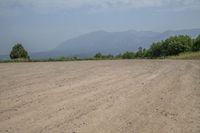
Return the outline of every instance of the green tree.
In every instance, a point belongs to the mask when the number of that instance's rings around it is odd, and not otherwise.
[[[199,34],[195,40],[194,38],[194,43],[192,47],[192,50],[195,51],[200,51],[200,36]]]
[[[162,43],[160,42],[156,43],[153,43],[150,48],[149,51],[149,55],[151,58],[156,57],[160,57],[162,54],[162,47],[161,49]]]
[[[152,44],[150,48],[146,54],[147,55],[151,57],[163,57],[173,55],[177,55],[182,52],[187,52],[192,50],[193,42],[191,37],[186,35],[180,35],[178,36],[173,36],[166,39],[166,40],[155,43]]]
[[[125,52],[122,56],[123,59],[134,59],[135,57],[135,53],[133,52]]]
[[[100,52],[98,53],[94,56],[94,57],[98,59],[101,59],[102,58],[102,54]]]
[[[135,57],[143,57],[143,48],[141,47],[139,47],[137,53],[136,51]]]
[[[184,52],[191,51],[193,42],[192,41],[191,37],[186,35],[180,35],[178,36],[174,36],[170,37],[164,41],[163,41],[161,45],[162,45],[161,48],[162,50],[161,55],[163,56],[176,55],[182,52]]]
[[[22,44],[17,43],[12,49],[11,53],[10,54],[10,58],[13,59],[21,59],[19,58],[24,59],[29,59],[29,57],[28,53],[24,48],[22,45]]]

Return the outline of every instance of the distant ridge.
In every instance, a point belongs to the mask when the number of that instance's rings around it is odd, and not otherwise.
[[[128,51],[136,51],[140,46],[144,48],[148,48],[153,42],[159,41],[175,35],[188,35],[194,38],[195,37],[199,34],[200,34],[200,29],[186,29],[182,30],[169,30],[161,33],[157,32],[149,31],[142,31],[130,30],[122,32],[117,32],[97,31],[85,34],[79,36],[65,41],[57,46],[56,48],[46,52],[32,53],[29,55],[33,58],[38,59],[43,59],[52,57],[52,58],[64,56],[70,56],[89,57],[94,56],[97,52],[101,52],[105,54],[114,54],[114,55]]]

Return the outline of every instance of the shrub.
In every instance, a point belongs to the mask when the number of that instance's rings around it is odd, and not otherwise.
[[[192,50],[195,51],[200,51],[200,35],[198,35],[198,36],[194,41],[194,45],[193,43]]]
[[[10,58],[13,59],[29,59],[29,56],[27,52],[22,45],[23,44],[16,44],[12,49],[11,53],[10,54]]]

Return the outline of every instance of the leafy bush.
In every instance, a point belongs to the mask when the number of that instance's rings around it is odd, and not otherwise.
[[[191,51],[192,49],[193,43],[191,37],[190,37],[186,35],[181,35],[177,36],[174,36],[170,37],[167,39],[166,40],[155,43],[152,44],[149,50],[149,56],[154,57],[162,57],[174,55],[178,55],[179,53]]]
[[[98,53],[94,56],[96,59],[101,59],[102,58],[102,54],[100,52]]]
[[[125,59],[134,59],[135,57],[135,53],[133,52],[124,52],[126,53],[122,54],[122,58]]]
[[[194,41],[194,45],[193,43],[192,50],[195,51],[200,51],[200,35],[198,35],[198,36]]]
[[[96,59],[113,59],[114,57],[114,56],[110,54],[106,55],[104,55],[99,52],[100,53],[98,53],[93,57]]]
[[[163,52],[162,51],[162,55],[167,56],[172,55],[176,55],[182,52],[186,52],[191,51],[192,47],[192,41],[191,37],[190,37],[186,35],[181,35],[177,36],[173,36],[169,38],[162,42],[162,50],[166,50]]]
[[[149,56],[152,57],[160,57],[162,54],[162,47],[161,49],[162,43],[160,42],[156,43],[153,43],[150,48],[149,51]]]
[[[10,58],[13,59],[29,59],[29,57],[28,53],[24,48],[22,45],[23,44],[16,44],[12,49],[12,50],[10,54]]]

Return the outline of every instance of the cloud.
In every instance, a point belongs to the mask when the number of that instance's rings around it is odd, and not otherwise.
[[[111,9],[133,8],[137,8],[135,9],[142,8],[169,8],[187,8],[200,7],[200,0],[0,0],[0,11],[5,11],[10,12],[7,10],[14,10],[26,8],[24,9],[30,9],[38,12],[43,11],[47,11],[47,12],[51,11],[62,10],[67,10],[84,8],[87,9],[108,9],[113,8]]]

